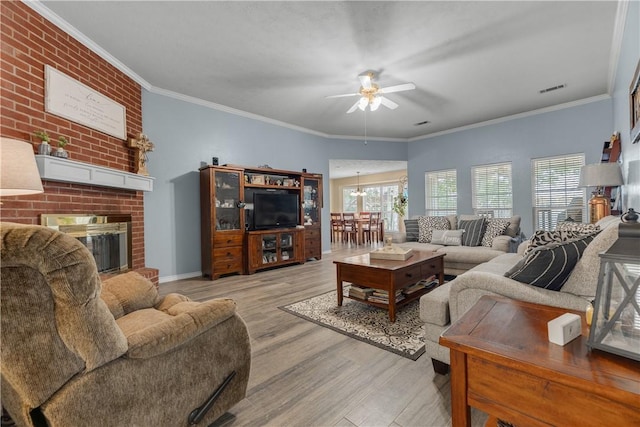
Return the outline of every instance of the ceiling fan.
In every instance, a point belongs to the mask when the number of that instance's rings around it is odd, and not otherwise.
[[[381,88],[376,84],[372,82],[374,75],[371,71],[358,75],[361,83],[361,87],[357,93],[353,93],[327,96],[326,98],[334,98],[354,96],[359,96],[361,97],[346,113],[352,113],[358,108],[363,111],[369,106],[371,111],[376,111],[381,104],[390,109],[396,109],[398,104],[384,97],[383,94],[385,94],[415,89],[415,84],[411,83],[407,83]]]

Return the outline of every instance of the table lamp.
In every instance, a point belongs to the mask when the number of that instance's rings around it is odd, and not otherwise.
[[[29,195],[43,193],[44,191],[37,166],[32,145],[26,142],[4,137],[0,137],[0,196],[6,196]]]
[[[608,187],[619,186],[623,184],[622,172],[618,163],[613,162],[611,163],[601,163],[585,165],[581,167],[579,187],[596,187],[589,202],[590,222],[595,223],[603,217],[610,215],[611,211],[610,206],[610,202],[604,194],[604,187]]]

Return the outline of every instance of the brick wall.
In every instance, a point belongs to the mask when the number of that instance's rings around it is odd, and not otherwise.
[[[139,134],[142,130],[141,86],[76,40],[20,1],[0,1],[1,82],[0,93],[0,135],[32,142],[36,153],[38,142],[31,135],[34,130],[46,130],[51,137],[53,148],[59,136],[66,136],[71,142],[66,148],[71,159],[128,172],[133,171],[134,155],[126,146],[124,141],[44,111],[44,67],[46,63],[126,107],[126,133]],[[3,221],[39,224],[39,215],[43,213],[128,213],[132,214],[133,246],[133,269],[145,268],[144,253],[144,236],[143,193],[102,187],[43,181],[45,194],[29,196],[3,197],[0,213]]]

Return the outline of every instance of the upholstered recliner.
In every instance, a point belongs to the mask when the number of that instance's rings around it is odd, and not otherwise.
[[[122,274],[101,283],[92,255],[80,242],[68,235],[44,227],[1,223],[1,398],[3,406],[19,426],[45,425],[56,426],[188,426],[197,414],[201,426],[209,424],[245,397],[250,368],[250,343],[246,326],[235,310],[235,303],[229,299],[219,299],[198,303],[176,293],[160,298],[154,285],[137,273]],[[215,392],[219,392],[209,405],[204,405]],[[205,406],[211,407],[209,411],[193,412]]]

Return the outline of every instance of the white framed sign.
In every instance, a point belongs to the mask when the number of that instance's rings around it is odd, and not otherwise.
[[[45,111],[89,127],[120,139],[126,140],[126,107],[108,98],[96,91],[50,66],[45,64]]]

